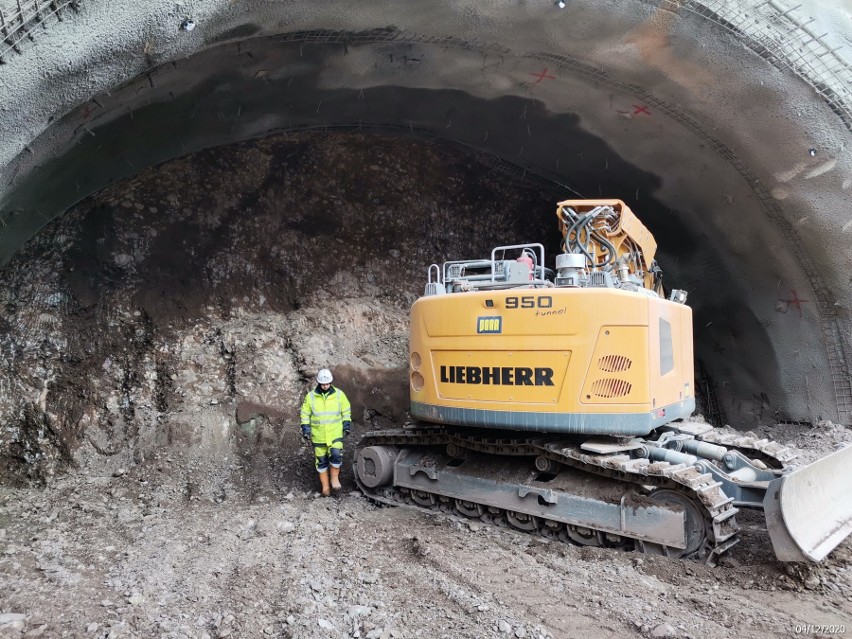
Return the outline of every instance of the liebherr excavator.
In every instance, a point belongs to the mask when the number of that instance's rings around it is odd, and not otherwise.
[[[556,205],[564,251],[555,258],[555,271],[547,268],[542,244],[500,246],[486,259],[451,261],[429,267],[425,294],[412,306],[409,367],[412,427],[366,433],[355,453],[355,478],[362,491],[376,501],[453,512],[582,545],[617,547],[673,557],[696,557],[712,563],[737,542],[736,514],[741,507],[763,509],[776,556],[783,561],[820,561],[852,531],[852,445],[804,468],[792,465],[795,452],[775,442],[720,432],[708,424],[688,420],[695,408],[691,311],[684,291],[675,289],[665,299],[653,236],[624,202],[617,200],[566,200]]]

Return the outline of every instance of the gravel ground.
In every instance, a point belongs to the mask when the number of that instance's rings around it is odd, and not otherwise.
[[[254,637],[471,637],[730,637],[792,637],[803,624],[849,624],[852,614],[852,544],[848,539],[819,567],[776,563],[759,513],[742,515],[742,541],[717,567],[620,551],[572,546],[448,515],[429,515],[411,509],[376,507],[354,491],[347,468],[343,494],[333,499],[319,498],[307,451],[296,447],[281,453],[301,460],[295,473],[271,459],[264,483],[241,462],[217,470],[228,488],[211,495],[191,489],[210,469],[174,452],[107,475],[83,469],[63,476],[46,489],[0,488],[0,620],[1,636],[185,638]],[[832,444],[834,431],[826,428],[817,440],[822,447]]]

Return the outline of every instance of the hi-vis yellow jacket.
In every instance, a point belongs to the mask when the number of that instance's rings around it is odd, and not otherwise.
[[[311,426],[311,438],[314,444],[323,444],[329,447],[342,447],[343,435],[343,421],[351,421],[351,410],[350,403],[344,392],[331,386],[327,394],[321,394],[314,389],[307,394],[301,408],[301,424]]]

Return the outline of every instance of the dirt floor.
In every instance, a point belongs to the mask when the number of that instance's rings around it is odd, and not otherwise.
[[[108,475],[82,470],[63,476],[47,489],[0,488],[0,620],[8,620],[0,636],[184,638],[255,637],[473,638],[484,637],[690,637],[697,638],[806,636],[805,625],[850,627],[852,619],[852,543],[848,540],[818,567],[776,563],[759,514],[742,515],[742,542],[715,567],[622,551],[572,546],[457,517],[375,506],[354,491],[347,468],[343,495],[328,500],[317,496],[307,450],[297,444],[281,453],[299,459],[285,472],[278,460],[270,460],[266,483],[238,462],[229,466],[227,488],[217,496],[194,493],[198,477],[210,471],[175,451]],[[828,425],[818,434],[802,433],[828,450],[832,441],[848,441],[849,431]]]

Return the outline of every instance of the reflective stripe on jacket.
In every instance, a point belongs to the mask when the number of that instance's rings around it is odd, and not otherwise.
[[[343,428],[343,421],[351,421],[351,409],[349,401],[344,392],[331,386],[328,393],[322,394],[312,390],[306,396],[301,408],[301,425],[309,424],[311,428],[311,438],[314,444],[323,444],[328,447],[339,442],[342,448]]]

